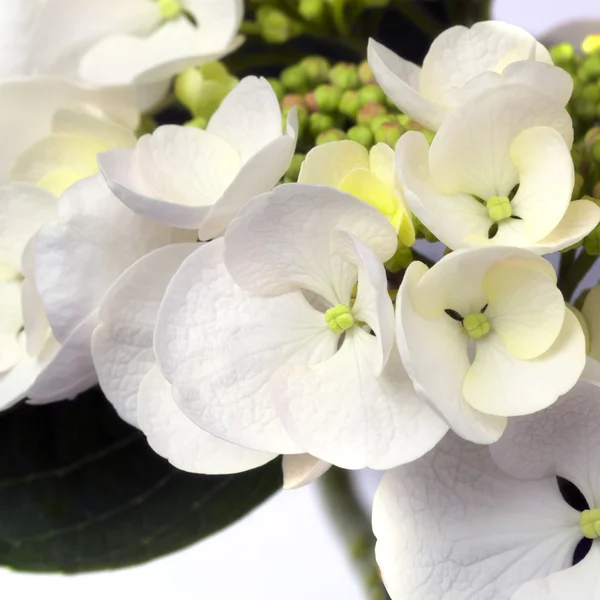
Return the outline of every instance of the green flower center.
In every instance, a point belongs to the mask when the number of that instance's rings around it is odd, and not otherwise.
[[[490,219],[495,223],[502,221],[512,216],[512,208],[510,200],[507,196],[494,196],[489,198],[486,205]]]
[[[594,539],[600,538],[600,509],[594,509],[590,510],[586,510],[581,513],[580,522],[581,530],[585,538],[593,540]]]
[[[162,17],[166,20],[170,20],[176,18],[183,12],[183,8],[179,0],[158,0],[158,6]]]
[[[490,333],[490,324],[486,317],[482,312],[468,314],[462,321],[464,329],[472,339],[479,339]]]
[[[354,326],[355,323],[354,318],[348,306],[344,304],[339,304],[325,311],[325,319],[330,330],[335,334],[340,335],[347,330]]]

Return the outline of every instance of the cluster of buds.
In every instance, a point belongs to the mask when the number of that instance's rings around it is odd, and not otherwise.
[[[283,70],[278,79],[269,79],[280,99],[284,120],[293,108],[298,112],[300,131],[299,150],[286,175],[287,182],[296,181],[305,153],[315,146],[330,142],[348,139],[359,143],[368,149],[378,143],[385,143],[394,148],[397,142],[406,131],[413,130],[421,131],[431,140],[434,134],[400,111],[386,97],[383,91],[375,81],[372,72],[366,60],[358,65],[342,62],[331,65],[327,59],[319,56],[310,56],[298,63]]]
[[[581,46],[581,52],[578,52],[570,43],[562,43],[555,46],[551,49],[551,54],[555,64],[563,68],[573,77],[574,85],[573,95],[568,107],[573,119],[577,131],[582,133],[600,121],[600,34],[587,36]]]

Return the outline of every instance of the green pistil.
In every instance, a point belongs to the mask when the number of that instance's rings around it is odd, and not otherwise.
[[[490,333],[490,324],[486,317],[483,313],[477,312],[479,313],[473,313],[463,318],[463,326],[468,334],[473,339],[479,339]]]
[[[347,330],[354,326],[355,323],[354,318],[348,306],[343,304],[339,304],[325,311],[325,318],[328,326],[333,333],[340,335]]]
[[[594,539],[600,538],[600,509],[594,509],[590,510],[586,510],[581,513],[580,522],[581,530],[585,538],[593,540]]]
[[[490,219],[496,223],[504,220],[512,216],[512,209],[510,201],[507,196],[494,196],[489,198],[486,205]]]
[[[179,0],[158,0],[158,4],[159,10],[163,19],[168,20],[175,19],[184,11]]]

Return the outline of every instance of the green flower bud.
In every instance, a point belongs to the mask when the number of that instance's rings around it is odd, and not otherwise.
[[[358,92],[354,90],[346,90],[343,94],[340,101],[338,110],[342,114],[353,120],[355,120],[359,110],[360,110],[360,101],[358,96]]]
[[[550,53],[553,61],[557,66],[562,66],[570,63],[576,59],[576,53],[574,48],[571,44],[564,42],[566,43],[561,43],[554,46],[550,49]]]
[[[587,79],[595,79],[600,77],[600,54],[595,54],[586,57],[583,62],[581,68]]]
[[[422,129],[421,132],[425,137],[427,141],[430,146],[433,141],[435,136],[435,132],[432,131],[427,129]]]
[[[358,91],[358,95],[361,107],[367,104],[372,102],[383,103],[385,100],[385,95],[382,89],[378,85],[374,84],[370,84],[365,86]]]
[[[309,83],[313,86],[327,82],[329,74],[330,64],[328,60],[319,56],[309,56],[301,61],[300,65],[305,71]]]
[[[384,115],[388,113],[387,109],[381,104],[376,102],[370,102],[361,108],[357,116],[357,123],[360,125],[370,125],[371,121],[375,118]]]
[[[375,132],[375,143],[384,143],[394,148],[400,138],[406,131],[399,123],[387,122],[378,127]]]
[[[339,106],[343,91],[338,87],[331,85],[324,84],[317,87],[314,92],[315,102],[318,108],[321,112],[330,113],[337,111]]]
[[[375,84],[376,81],[368,61],[364,60],[364,61],[360,63],[358,68],[358,72],[360,83],[364,86],[371,84]]]
[[[595,141],[600,138],[600,127],[596,126],[589,129],[586,133],[584,137],[584,144],[587,149],[591,149]],[[577,147],[573,147],[574,150]]]
[[[285,94],[285,90],[282,84],[279,79],[272,77],[266,79],[273,89],[280,103]]]
[[[324,0],[300,0],[298,6],[298,11],[303,18],[308,21],[312,22],[319,21],[323,15],[324,10],[325,6]]]
[[[395,120],[393,116],[388,114],[389,115],[383,115],[376,117],[371,120],[370,125],[372,132],[375,133],[380,126],[384,124],[389,123],[397,125],[397,120]]]
[[[260,6],[256,12],[256,21],[259,27],[262,38],[269,43],[279,44],[287,42],[291,38],[301,34],[303,32],[303,28],[301,24],[288,17],[283,11],[271,6]]]
[[[340,62],[333,66],[329,73],[329,78],[331,83],[344,90],[351,89],[355,89],[359,87],[360,83],[357,67],[353,64]]]
[[[592,158],[598,163],[600,164],[600,139],[596,139],[592,146],[591,151]]]
[[[285,174],[287,179],[288,179],[292,182],[297,182],[302,164],[306,156],[307,155],[300,153],[296,153],[293,157],[289,167]]]
[[[320,145],[331,142],[345,140],[346,138],[346,134],[344,131],[337,129],[330,129],[318,135],[316,139],[316,145]]]
[[[359,125],[352,127],[348,130],[347,135],[348,139],[359,143],[369,149],[373,144],[373,134],[368,126],[364,126]]]
[[[197,117],[196,117],[191,120],[188,121],[183,125],[189,127],[194,127],[202,129],[205,129],[208,123],[207,119],[201,116]]]
[[[309,117],[309,130],[312,136],[316,138],[322,133],[333,128],[335,123],[332,116],[317,112],[314,112]]]
[[[592,197],[597,200],[600,200],[600,181],[598,181],[595,185],[592,191]]]
[[[588,55],[593,54],[600,52],[600,34],[590,34],[585,38],[581,44],[581,48],[584,54]]]
[[[219,106],[224,98],[235,86],[238,82],[237,78],[233,77],[222,63],[216,62],[209,62],[197,68],[186,69],[175,79],[174,90],[177,99],[195,116],[200,116],[209,119]]]
[[[285,89],[293,92],[302,93],[307,92],[309,88],[307,75],[300,65],[295,65],[286,68],[281,72],[280,79]]]
[[[583,100],[590,102],[597,103],[600,99],[600,89],[595,82],[593,83],[588,83],[581,89],[580,96]]]
[[[593,256],[600,256],[600,224],[589,234],[584,239],[584,250],[588,255]]]
[[[411,129],[410,125],[412,121],[410,117],[409,116],[402,113],[399,114],[394,116],[400,124],[407,130]]]
[[[413,262],[414,258],[411,248],[409,248],[401,244],[399,244],[393,257],[385,263],[385,268],[391,273],[395,274],[408,267]]]
[[[575,173],[574,186],[572,194],[571,200],[575,200],[580,198],[581,192],[585,183],[583,176],[579,173]]]

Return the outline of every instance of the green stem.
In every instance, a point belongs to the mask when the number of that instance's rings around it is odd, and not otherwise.
[[[324,476],[319,479],[320,489],[331,519],[345,543],[349,554],[353,561],[360,575],[369,600],[384,600],[387,596],[374,555],[375,542],[370,521],[365,514],[356,497],[349,478],[348,472],[333,466]]]
[[[441,23],[419,5],[413,3],[409,0],[393,0],[392,6],[400,13],[408,19],[419,29],[430,37],[435,38],[445,29]]]
[[[598,258],[597,256],[590,256],[582,249],[579,255],[574,261],[564,276],[563,279],[558,281],[558,286],[567,302],[571,301],[574,293],[578,285]]]
[[[347,37],[349,34],[348,23],[347,25],[345,14],[345,0],[333,0],[330,5],[331,10],[334,23],[340,35]]]

